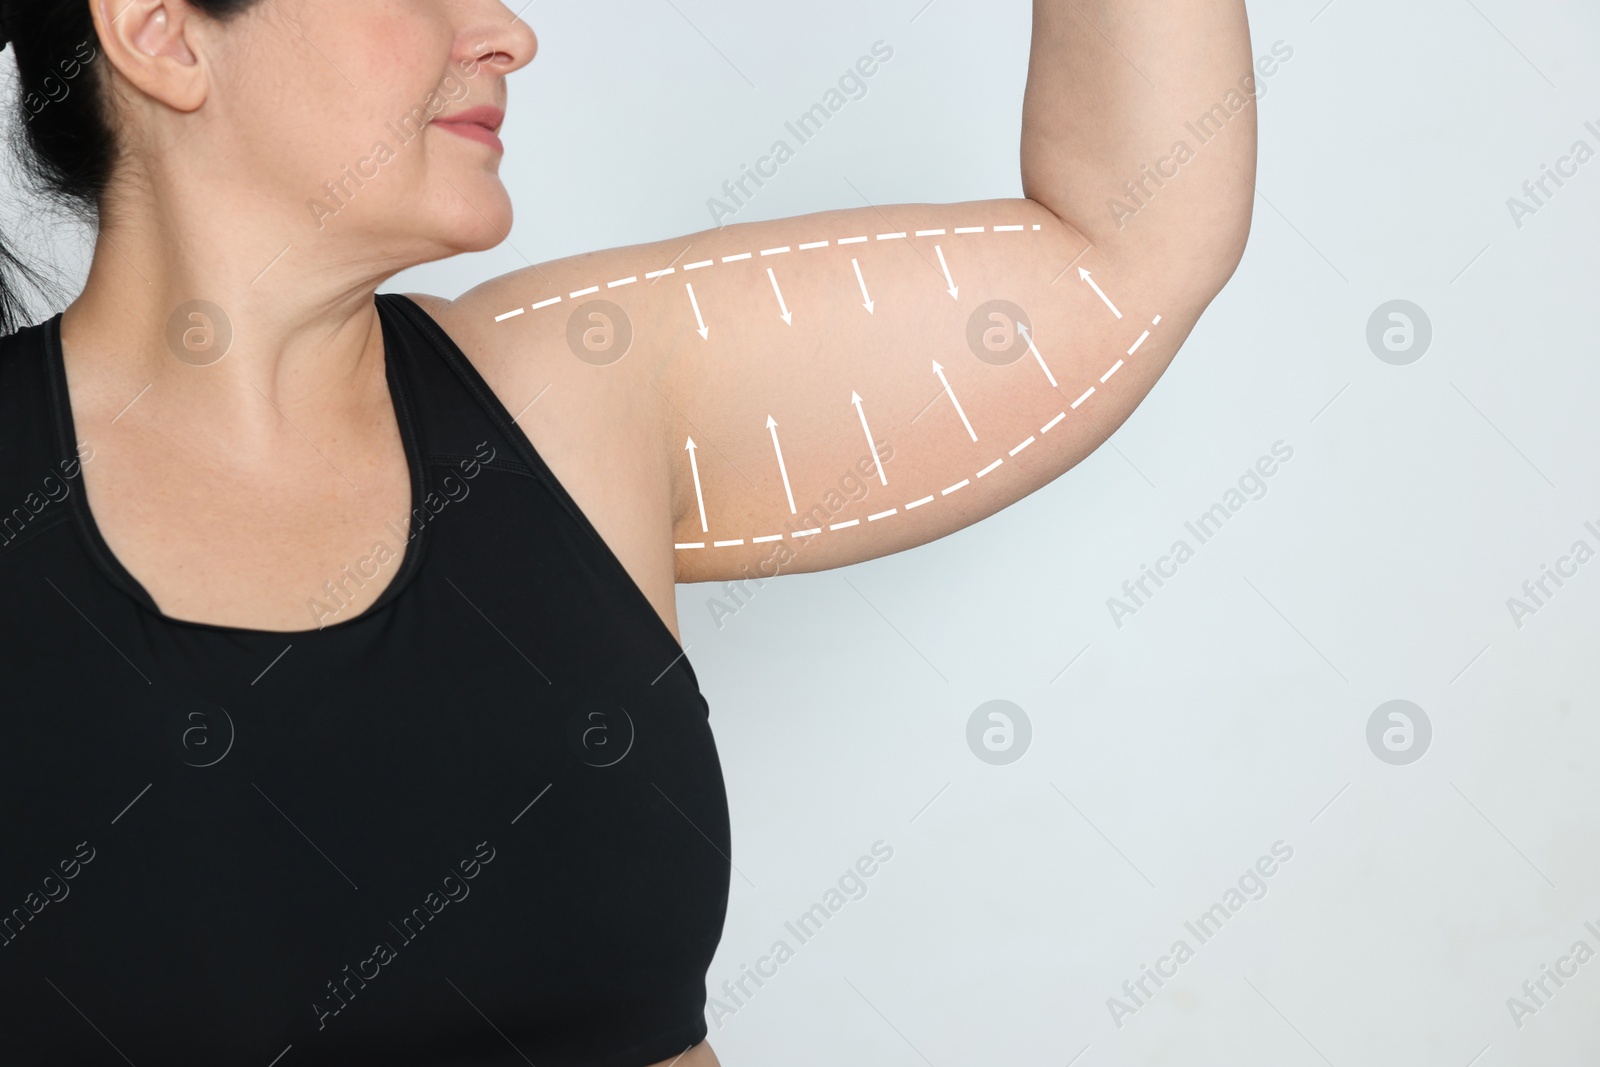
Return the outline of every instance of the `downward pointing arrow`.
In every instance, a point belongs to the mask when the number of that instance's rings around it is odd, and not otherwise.
[[[705,323],[692,287],[692,283],[686,283],[686,287],[690,298],[699,327],[697,331],[703,339],[708,339],[708,328]]]
[[[853,390],[851,396],[851,402],[857,409],[863,429],[866,434],[869,448],[873,453],[874,459],[880,479],[880,484],[886,485],[886,477],[871,434],[861,403],[861,397]]]
[[[787,325],[792,325],[792,315],[787,307],[775,276],[773,269],[769,267],[767,271],[780,306],[781,312],[780,316]]]
[[[796,510],[788,477],[776,431],[776,422],[769,413],[766,424],[770,431],[791,513],[795,514]]]
[[[1094,281],[1088,269],[1080,268],[1080,279],[1088,283],[1093,290],[1113,313],[1117,319],[1122,319],[1122,314],[1111,301],[1100,287]]]
[[[870,314],[874,312],[875,303],[870,297],[857,259],[852,259],[852,261],[860,286],[864,301],[863,305]]]
[[[691,437],[687,437],[686,447],[689,455],[702,528],[702,533],[706,533],[708,529],[701,486],[696,461],[696,446]]]
[[[950,273],[950,271],[943,255],[941,246],[936,245],[936,250],[948,287],[947,291],[954,299],[958,298],[959,287],[955,285]]]

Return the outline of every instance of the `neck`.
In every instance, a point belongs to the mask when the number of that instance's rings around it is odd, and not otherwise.
[[[225,235],[216,225],[219,204],[249,204],[250,198],[230,198],[214,188],[207,194],[173,199],[196,207],[177,212],[143,203],[139,212],[106,213],[83,292],[62,315],[62,346],[99,410],[117,410],[137,396],[161,413],[164,434],[187,429],[271,448],[300,409],[327,418],[367,405],[382,382],[382,334],[373,299],[377,286],[409,263],[358,261],[359,238],[290,223],[266,211],[234,210]],[[231,337],[219,359],[217,341]]]

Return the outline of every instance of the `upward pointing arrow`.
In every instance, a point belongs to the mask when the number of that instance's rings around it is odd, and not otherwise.
[[[703,533],[708,531],[701,485],[698,473],[696,458],[696,446],[691,437],[687,437],[686,449],[689,453],[693,478]]]
[[[796,510],[788,477],[778,440],[776,429],[776,423],[773,417],[769,414],[766,424],[770,431],[782,478],[791,514],[795,514]]]
[[[971,440],[976,441],[977,437],[967,417],[944,374],[942,366],[935,359],[932,363],[932,368],[942,383],[947,394],[950,398],[969,434]]]
[[[851,402],[857,409],[863,429],[866,434],[869,448],[872,452],[880,479],[880,484],[886,485],[886,477],[869,428],[859,395],[853,390],[851,396]]]
[[[1093,279],[1088,269],[1080,268],[1080,279],[1087,283],[1118,319],[1123,318],[1122,314]]]
[[[1056,380],[1040,354],[1025,323],[1018,322],[1017,327],[1018,331],[1024,338],[1030,350],[1043,370],[1052,388],[1057,386]]]

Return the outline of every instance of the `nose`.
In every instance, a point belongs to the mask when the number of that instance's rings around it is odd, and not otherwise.
[[[538,40],[532,28],[503,4],[497,2],[489,5],[482,18],[460,35],[458,48],[462,54],[458,57],[469,69],[486,68],[492,73],[503,77],[531,62],[538,50]]]

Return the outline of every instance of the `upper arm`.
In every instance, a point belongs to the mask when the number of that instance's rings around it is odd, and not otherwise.
[[[527,377],[516,396],[547,380],[602,415],[586,425],[639,477],[665,470],[671,496],[661,498],[680,582],[720,580],[841,566],[932,541],[995,512],[1062,474],[1109,436],[1148,392],[1236,261],[1237,250],[1206,245],[1145,257],[1120,249],[1109,257],[1038,202],[1015,199],[844,210],[728,227],[675,240],[575,257],[494,279],[455,302],[478,326],[480,347],[503,382]],[[627,354],[610,363],[628,333]]]

